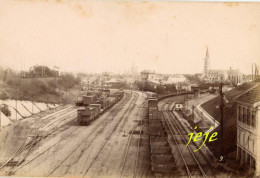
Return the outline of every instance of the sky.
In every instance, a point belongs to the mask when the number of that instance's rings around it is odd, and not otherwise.
[[[211,63],[211,69],[238,69],[244,73],[251,73],[251,63],[260,63],[260,3],[174,2],[101,1],[73,0],[0,0],[0,65],[18,70],[28,70],[30,66],[37,65],[57,66],[64,71],[93,72],[97,73],[106,71],[118,73],[122,73],[130,70],[132,64],[135,63],[139,71],[146,69],[154,70],[159,73],[201,73],[203,69],[203,64],[208,46]]]

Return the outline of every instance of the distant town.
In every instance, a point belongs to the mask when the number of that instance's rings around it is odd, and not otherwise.
[[[134,62],[129,71],[122,74],[117,74],[109,72],[104,72],[100,74],[80,73],[71,73],[63,71],[57,66],[50,67],[41,65],[37,65],[30,67],[29,71],[15,71],[9,68],[5,69],[1,67],[0,70],[0,79],[1,83],[8,82],[11,78],[15,76],[19,76],[23,79],[38,78],[55,78],[60,77],[66,75],[71,75],[75,77],[81,78],[81,86],[83,90],[90,88],[94,85],[102,87],[108,87],[137,88],[146,91],[163,92],[160,90],[166,89],[167,91],[170,86],[174,90],[180,90],[191,91],[191,86],[201,85],[202,89],[208,89],[208,87],[217,87],[218,83],[222,82],[229,86],[230,90],[233,87],[258,79],[258,74],[259,66],[256,64],[252,64],[252,74],[244,74],[238,69],[232,69],[232,67],[225,69],[214,69],[211,65],[211,61],[208,48],[206,50],[204,61],[204,66],[202,66],[202,73],[192,74],[162,74],[158,73],[154,70],[143,70],[139,72]],[[205,84],[209,84],[206,88]]]

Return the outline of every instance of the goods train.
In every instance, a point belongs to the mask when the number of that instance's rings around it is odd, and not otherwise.
[[[88,95],[81,95],[83,96],[78,96],[76,102],[75,101],[76,106],[86,106],[92,103],[97,100],[98,96],[99,95],[92,95],[86,96]]]
[[[158,105],[158,99],[154,97],[150,97],[149,99],[148,97],[148,107],[149,111],[151,109],[157,109],[158,108],[157,103]]]
[[[175,96],[182,95],[191,94],[195,94],[192,92],[180,92],[178,93],[177,93],[170,95],[163,96],[158,99],[158,97],[156,96],[149,97],[147,98],[148,104],[148,111],[154,110],[158,110],[158,102],[161,98],[162,99]],[[181,103],[176,103],[174,107],[175,110],[181,110],[183,106],[183,104]]]
[[[95,120],[98,116],[102,114],[108,109],[118,102],[120,100],[123,98],[123,92],[119,92],[114,94],[114,99],[115,100],[111,101],[107,98],[101,98],[97,99],[97,97],[91,96],[89,96],[83,97],[83,102],[84,107],[79,108],[77,111],[77,121],[78,121],[80,125],[89,125],[91,121]],[[87,99],[84,100],[84,97],[85,98]]]
[[[99,98],[103,96],[104,97],[109,97],[110,93],[110,90],[108,89],[104,89],[96,91],[91,91],[85,92],[87,93],[81,96],[78,96],[75,102],[75,105],[78,106],[86,106],[92,103],[98,99],[96,98]]]

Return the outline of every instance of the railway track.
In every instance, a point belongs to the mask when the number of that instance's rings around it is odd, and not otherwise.
[[[183,135],[183,132],[179,129],[182,129],[179,127],[181,126],[176,123],[178,119],[177,118],[173,118],[171,114],[170,115],[170,111],[165,108],[166,105],[165,104],[162,108],[162,110],[165,121],[166,124],[169,129],[171,135],[174,141],[174,145],[177,147],[178,151],[186,169],[187,176],[189,177],[198,176],[206,178],[207,176],[202,167],[200,164],[200,163],[189,146],[186,146],[186,142],[187,142]],[[183,148],[186,148],[189,153],[189,154],[188,158],[186,154],[184,156],[184,152]],[[176,133],[181,136],[181,140],[177,139],[176,138]],[[191,161],[192,158],[194,164],[192,165],[187,163]],[[180,145],[185,145],[181,150]],[[196,168],[196,170],[194,166],[198,167]],[[199,173],[201,175],[196,175]]]
[[[12,175],[13,174],[24,167],[40,157],[46,153],[52,148],[58,144],[62,141],[64,141],[64,139],[57,141],[56,143],[49,147],[45,150],[40,153],[36,156],[30,160],[10,172],[9,175]],[[78,129],[79,131],[81,127],[77,127],[70,132],[63,137],[66,138],[70,135],[71,135],[77,131]],[[53,132],[49,132],[49,133],[45,135],[45,137],[51,134],[57,130],[61,128],[62,127],[57,127],[59,128],[54,128],[56,129],[51,131]],[[112,110],[114,111],[118,108],[113,108],[113,107],[108,110]],[[72,121],[72,120],[62,125],[63,126],[67,125],[68,123]],[[59,120],[56,120],[52,122],[52,124],[57,122]],[[72,114],[74,114],[77,112],[75,111],[76,112]],[[120,103],[122,101],[121,99]],[[67,114],[66,117],[68,117]],[[80,131],[79,134],[81,133]]]
[[[125,119],[126,114],[129,113],[129,112],[133,106],[137,99],[139,94],[135,94],[135,96],[131,103],[129,105],[127,109],[119,119],[113,128],[110,134],[106,138],[101,147],[97,153],[94,157],[89,165],[84,172],[83,176],[81,177],[85,177],[85,176],[89,170],[90,168],[93,164],[97,158],[98,156],[101,152],[107,143],[108,141],[111,137],[117,128],[119,124],[122,120],[124,117]]]
[[[36,123],[37,124],[28,131],[24,140],[20,146],[17,150],[5,163],[1,165],[0,170],[2,169],[9,164],[13,160],[24,152],[23,158],[18,161],[19,162],[14,162],[12,166],[12,169],[14,169],[22,163],[26,158],[33,150],[40,141],[50,135],[57,130],[71,122],[71,120],[60,125],[52,128],[47,131],[45,130],[48,128],[58,121],[65,120],[76,113],[76,111],[74,111],[75,107],[71,107],[56,113],[51,114],[51,116],[47,116],[43,118],[43,119]],[[49,119],[53,122],[48,123],[48,127],[42,129],[42,125],[46,118],[51,118]],[[27,139],[32,136],[33,134],[33,140],[29,141],[30,142],[26,144]],[[36,133],[32,133],[32,131],[36,129]],[[7,174],[11,175],[13,171],[11,171]],[[52,121],[54,118],[55,120],[56,121]],[[47,132],[44,134],[42,133]]]
[[[65,108],[59,111],[53,113],[46,116],[44,116],[44,113],[41,113],[37,114],[37,118],[41,118],[41,120],[34,125],[31,127],[40,127],[36,125],[39,124],[39,122],[43,122],[42,120],[45,120],[50,119],[50,120],[54,118],[55,118],[56,115],[64,113],[68,110],[73,109],[71,108],[75,108],[72,106],[67,107],[69,108]],[[5,137],[0,141],[0,145],[2,145],[2,143],[5,139],[7,137]],[[24,119],[23,121],[25,121]]]
[[[133,175],[131,175],[135,178],[136,177],[137,169],[140,147],[141,138],[143,130],[147,123],[146,121],[143,125],[140,125],[141,127],[139,131],[139,136],[137,146],[137,150],[135,156],[134,162]],[[133,133],[139,124],[137,125],[131,130],[131,134],[130,134],[126,150],[122,165],[122,168],[120,174],[120,178],[123,176],[124,170],[126,163],[127,158],[129,157],[128,153],[130,154],[132,153],[129,153],[129,148],[131,144],[130,144],[131,142]]]
[[[136,177],[136,172],[138,160],[139,155],[140,147],[141,136],[144,128],[147,123],[148,122],[143,123],[143,120],[139,120],[141,121],[138,123],[131,129],[127,144],[125,153],[123,158],[122,167],[120,173],[120,178],[123,176],[125,166],[128,155],[130,145],[132,138],[134,132],[138,126],[142,126],[141,127],[139,131],[139,137],[137,146],[137,150],[136,152],[134,168],[133,173],[133,177]],[[145,101],[139,106],[137,113],[137,117],[138,119],[138,115],[141,107],[144,105]]]
[[[29,147],[32,148],[32,145],[36,145],[34,144],[37,142],[35,141],[39,139],[38,135],[39,136],[41,132],[40,129],[42,125],[41,125],[47,118],[51,120],[57,118],[57,114],[58,116],[62,116],[66,113],[72,109],[74,109],[74,107],[70,107],[63,110],[59,111],[56,113],[54,113],[44,117],[32,127],[31,128],[27,133],[22,143],[19,147],[14,153],[5,163],[1,165],[0,170],[4,168],[7,165],[17,156],[23,151]],[[34,130],[36,130],[36,133],[34,133],[35,137],[34,138],[32,142],[31,140],[31,144],[29,143],[26,144],[27,139],[32,135]],[[51,133],[55,131],[54,129]],[[58,119],[62,119],[60,118],[58,117]]]

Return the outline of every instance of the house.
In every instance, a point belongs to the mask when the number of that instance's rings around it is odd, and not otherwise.
[[[61,73],[60,72],[60,68],[56,66],[55,65],[52,69],[54,73],[55,76],[58,77],[59,77]]]
[[[164,84],[172,84],[179,83],[183,83],[187,81],[186,77],[184,77],[184,76],[180,74],[175,74],[177,75],[169,76],[168,79],[164,81]]]
[[[155,73],[154,71],[145,70],[141,72],[141,81],[144,82],[152,82],[158,84],[162,84],[164,77],[164,75]]]
[[[255,176],[260,176],[260,120],[259,122],[260,116],[260,84],[259,84],[247,91],[236,99],[237,107],[237,151],[236,158],[239,162],[241,167],[250,167],[255,170]]]

